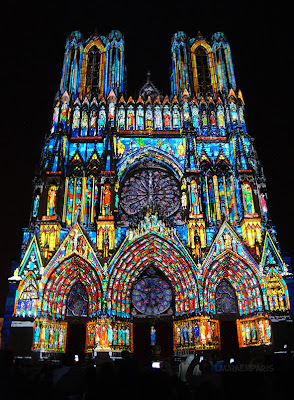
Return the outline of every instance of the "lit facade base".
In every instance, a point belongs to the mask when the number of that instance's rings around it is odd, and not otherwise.
[[[272,345],[272,331],[270,321],[267,315],[264,316],[258,316],[250,318],[238,319],[236,320],[237,326],[239,348],[265,345]]]
[[[133,352],[133,324],[129,322],[118,321],[114,321],[110,319],[104,319],[102,318],[92,322],[88,322],[86,326],[86,336],[85,353],[100,352],[120,352],[124,350],[131,352]]]
[[[35,320],[34,327],[32,349],[34,351],[38,351],[52,353],[63,353],[66,351],[67,337],[67,330],[68,326],[67,322],[57,322],[41,318]]]
[[[210,318],[205,316],[200,316],[177,321],[173,322],[173,333],[174,353],[185,352],[200,350],[213,350],[220,349],[220,336],[219,321]]]

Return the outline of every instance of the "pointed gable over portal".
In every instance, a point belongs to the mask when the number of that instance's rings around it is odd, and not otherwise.
[[[99,274],[100,276],[102,273],[102,267],[94,250],[90,241],[81,227],[77,221],[71,229],[68,234],[64,239],[52,260],[47,266],[46,271],[50,270],[62,262],[66,258],[72,255],[78,255],[85,260],[90,263]]]
[[[260,270],[266,275],[270,268],[275,267],[276,270],[281,273],[286,272],[286,267],[281,257],[273,240],[268,231],[266,231],[262,255],[260,263]]]
[[[241,257],[248,263],[254,266],[257,272],[258,268],[256,262],[249,252],[247,250],[242,241],[235,231],[230,225],[227,221],[225,221],[218,232],[203,263],[203,271],[222,253],[226,251],[230,251],[236,253]]]
[[[43,265],[40,251],[37,239],[35,235],[34,235],[26,251],[19,268],[19,276],[24,277],[29,273],[27,272],[31,272],[36,276],[38,276],[41,272],[43,268]]]

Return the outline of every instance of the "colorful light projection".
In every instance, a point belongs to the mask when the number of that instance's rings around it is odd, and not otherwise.
[[[111,264],[109,272],[110,276],[109,284],[107,292],[107,314],[115,316],[129,318],[131,310],[131,291],[132,287],[147,266],[152,262],[159,270],[163,272],[173,288],[174,292],[175,306],[175,316],[189,314],[199,311],[199,307],[196,275],[193,273],[198,269],[192,260],[182,247],[175,242],[157,233],[149,233],[131,242],[125,242],[125,247],[116,255]]]
[[[65,185],[65,191],[63,211],[63,220],[69,227],[74,221],[77,213],[80,207],[80,217],[82,222],[87,225],[94,222],[94,218],[96,217],[96,207],[98,199],[98,183],[95,177],[96,176],[100,160],[95,150],[89,160],[88,177],[81,177],[83,166],[83,161],[77,151],[72,158],[70,167],[72,171],[72,176],[66,178]],[[84,158],[87,151],[93,152],[94,146],[90,147],[89,145],[82,154]]]
[[[218,92],[215,66],[214,62],[213,53],[211,47],[205,41],[201,40],[196,40],[191,47],[191,56],[193,77],[194,85],[194,89],[196,93],[198,92],[202,93],[204,92],[213,90],[213,92]]]
[[[121,190],[121,205],[122,207],[128,215],[132,215],[136,214],[140,211],[152,206],[165,211],[166,216],[169,216],[175,213],[179,207],[180,203],[178,183],[174,177],[169,172],[161,171],[149,168],[148,170],[142,169],[137,172],[125,180]]]
[[[236,84],[235,80],[230,47],[225,38],[223,32],[218,32],[213,35],[214,42],[212,46],[212,49],[214,53],[214,57],[219,87],[221,91],[228,92],[230,86],[236,89]]]
[[[114,321],[110,319],[106,318],[102,318],[92,322],[88,322],[86,328],[86,339],[85,352],[88,353],[103,351],[115,351],[120,352],[126,350],[133,352],[133,324],[128,322]]]
[[[18,293],[16,302],[14,315],[18,317],[36,317],[37,313],[37,305],[39,296],[38,293],[38,285],[33,275],[31,274],[20,284],[20,288],[18,289]]]
[[[215,164],[208,173],[206,172],[201,176],[203,198],[203,202],[206,206],[206,218],[215,224],[225,216],[232,224],[236,225],[238,216],[234,181],[233,177],[229,171],[230,171],[232,167],[221,151]],[[202,169],[204,170],[208,169],[212,166],[206,155],[203,154],[201,159]],[[219,166],[215,173],[215,166]],[[226,172],[222,171],[224,168]]]
[[[83,283],[87,292],[89,301],[88,316],[91,318],[100,314],[101,310],[101,306],[102,290],[100,280],[97,271],[87,262],[78,256],[75,255],[57,265],[57,267],[49,270],[46,274],[43,296],[42,309],[41,311],[43,315],[50,314],[53,318],[64,319],[66,315],[67,301],[68,295],[72,287],[79,281]]]
[[[211,319],[208,317],[201,316],[173,322],[174,351],[186,351],[205,350],[220,349],[220,336],[219,321]]]
[[[136,310],[140,313],[146,315],[159,315],[165,312],[169,313],[169,309],[171,305],[173,294],[172,290],[168,283],[164,280],[157,276],[156,271],[151,267],[146,271],[146,275],[138,281],[135,284],[132,291],[132,302]],[[135,309],[133,312],[135,313]]]
[[[103,97],[103,89],[105,69],[105,49],[102,43],[98,39],[93,39],[85,46],[83,54],[83,61],[81,73],[81,82],[80,89],[83,96],[90,95],[92,94],[98,96],[99,93]]]
[[[39,318],[35,320],[33,330],[33,336],[32,351],[52,352],[50,353],[56,352],[63,353],[66,351],[67,333],[67,322],[59,322],[48,320],[43,318]]]
[[[142,102],[146,107],[145,112],[141,104],[134,104],[133,100],[116,106],[112,98],[107,100],[103,99],[99,102],[93,100],[90,105],[85,104],[86,100],[81,104],[78,100],[74,103],[72,113],[72,120],[68,118],[66,124],[71,132],[73,138],[83,138],[86,142],[92,137],[101,137],[104,130],[108,123],[115,125],[118,132],[121,135],[132,132],[133,135],[145,133],[151,135],[160,135],[165,136],[169,133],[177,135],[182,127],[187,127],[188,121],[191,117],[197,138],[213,139],[217,138],[224,139],[231,124],[227,125],[224,115],[224,109],[222,104],[211,102],[208,104],[203,100],[197,103],[196,99],[186,99],[182,111],[175,96],[173,104],[165,104],[163,108],[154,102]],[[145,139],[138,137],[132,139],[131,144],[137,145],[141,148],[149,143]],[[54,118],[52,127],[52,131],[56,130],[56,120],[60,106],[58,105]],[[105,108],[107,104],[112,113],[106,113]],[[159,146],[160,146],[162,138],[157,139]],[[233,115],[236,116],[236,109]],[[112,114],[116,115],[115,120]]]
[[[251,318],[243,319],[237,319],[236,324],[237,322],[237,327],[239,347],[248,347],[253,346],[268,345],[272,344],[271,337],[272,339],[272,334],[271,325],[268,316],[260,316]]]
[[[211,314],[216,314],[216,291],[217,287],[224,279],[228,281],[236,292],[238,303],[238,311],[241,316],[256,312],[260,312],[264,310],[262,299],[262,293],[265,288],[261,288],[262,284],[257,273],[254,272],[253,266],[240,259],[237,255],[229,251],[224,254],[220,254],[204,272],[203,277],[203,289],[204,311]]]
[[[47,216],[51,217],[55,215],[56,199],[57,186],[55,185],[51,185],[49,188],[48,192],[47,207]]]
[[[78,223],[76,223],[68,235],[64,240],[55,255],[52,259],[49,266],[51,271],[61,263],[67,257],[68,257],[74,253],[84,259],[85,262],[89,262],[94,268],[98,273],[100,278],[103,279],[101,274],[102,268],[94,251],[92,247]],[[47,274],[48,276],[48,269]]]
[[[266,280],[266,294],[268,305],[270,311],[284,311],[290,308],[288,293],[287,288],[285,291],[285,284],[282,277],[280,273],[277,272],[271,269]]]

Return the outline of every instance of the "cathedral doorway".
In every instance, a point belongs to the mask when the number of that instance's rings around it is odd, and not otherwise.
[[[220,323],[221,348],[222,359],[226,360],[230,360],[232,358],[236,358],[239,352],[238,339],[236,323],[236,319],[227,320],[223,319],[223,321],[221,318]]]
[[[166,319],[140,319],[134,319],[133,331],[134,345],[134,356],[139,363],[143,365],[151,359],[152,353],[152,342],[161,347],[161,357],[172,359],[173,355],[173,331],[172,320]]]
[[[146,362],[152,356],[152,346],[156,345],[160,345],[161,349],[161,356],[169,358],[173,356],[173,339],[172,318],[174,306],[173,293],[172,287],[165,275],[159,269],[155,267],[154,263],[150,263],[148,268],[146,268],[135,283],[132,289],[132,301],[134,320],[134,349],[135,355],[140,363]]]
[[[238,306],[236,294],[234,289],[230,283],[225,279],[221,280],[216,289],[215,302],[216,306],[216,310],[219,316],[220,324],[221,347],[222,357],[227,360],[231,358],[235,358],[237,356],[239,347],[238,346],[238,338],[237,333],[236,320],[238,317]]]
[[[67,344],[67,351],[71,351],[72,352],[79,357],[79,360],[83,360],[84,356],[85,349],[86,331],[86,326],[83,320],[69,317],[68,320]]]

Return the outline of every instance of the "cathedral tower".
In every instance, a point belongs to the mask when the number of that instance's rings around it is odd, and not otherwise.
[[[150,73],[137,98],[126,98],[124,52],[124,39],[120,31],[112,31],[107,37],[96,34],[86,39],[76,30],[67,38],[60,86],[54,100],[52,123],[46,136],[40,161],[33,185],[32,204],[29,225],[24,230],[21,259],[10,280],[16,290],[9,343],[14,346],[22,329],[29,329],[26,343],[30,351],[52,354],[72,349],[80,355],[108,351],[119,353],[125,349],[139,354],[145,343],[161,343],[164,336],[168,354],[185,354],[197,350],[226,349],[226,330],[223,321],[229,321],[235,333],[235,344],[240,347],[271,345],[279,342],[276,320],[291,321],[290,302],[287,282],[291,282],[292,276],[281,256],[278,240],[268,211],[266,181],[246,123],[244,98],[236,83],[229,42],[222,32],[216,32],[209,41],[199,33],[191,39],[182,31],[173,36],[171,46],[172,66],[170,95],[163,96],[151,81]],[[74,337],[82,333],[79,347]]]

